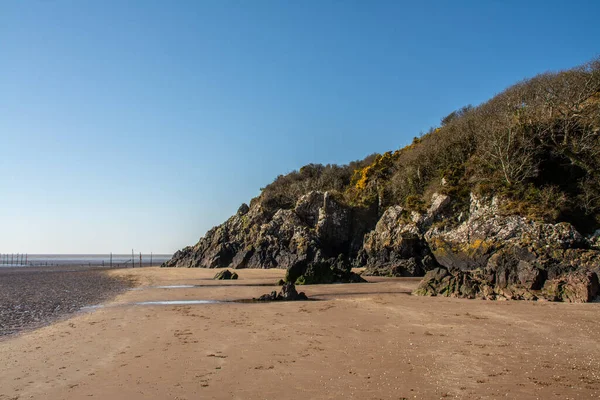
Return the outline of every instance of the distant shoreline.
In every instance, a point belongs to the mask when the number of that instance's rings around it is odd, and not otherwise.
[[[78,266],[83,266],[124,267],[134,265],[139,266],[140,262],[140,253],[134,253],[132,258],[132,254],[81,254],[22,254],[2,253],[0,256],[0,268],[21,267],[39,267],[54,266],[54,267],[67,265]],[[169,254],[141,254],[141,265],[145,267],[153,265],[159,265],[168,260],[173,256]]]

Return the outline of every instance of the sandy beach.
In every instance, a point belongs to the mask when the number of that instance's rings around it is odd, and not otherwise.
[[[316,301],[299,302],[186,304],[138,304],[143,302],[251,299],[276,288],[268,286],[284,275],[283,270],[240,270],[238,281],[213,281],[215,270],[146,268],[108,271],[109,276],[133,278],[139,285],[104,304],[42,328],[0,339],[0,399],[262,399],[270,398],[345,399],[429,399],[450,398],[473,399],[576,399],[600,397],[600,343],[597,338],[600,304],[566,304],[516,301],[500,302],[410,296],[419,279],[401,278],[370,278],[370,284],[320,285],[300,288]]]

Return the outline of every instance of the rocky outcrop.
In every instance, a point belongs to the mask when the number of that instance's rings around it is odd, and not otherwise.
[[[366,260],[366,268],[365,275],[384,276],[420,276],[437,265],[431,254],[428,246],[418,225],[411,221],[406,221],[406,212],[401,206],[394,206],[389,208],[383,213],[374,230],[365,236],[362,255]]]
[[[232,273],[231,271],[227,270],[224,270],[220,271],[215,275],[213,279],[218,280],[237,280],[238,278],[238,274],[234,272]]]
[[[458,269],[448,269],[444,267],[438,267],[428,272],[423,279],[414,294],[424,296],[440,296],[466,298],[475,298],[493,300],[534,300],[543,299],[551,301],[559,301],[579,303],[592,301],[599,295],[600,287],[597,274],[592,271],[578,271],[566,273],[557,278],[546,281],[544,285],[540,286],[539,272],[525,267],[519,272],[523,274],[522,281],[509,284],[499,284],[496,276],[492,273],[479,270],[465,271]]]
[[[596,298],[600,291],[600,286],[597,273],[590,271],[577,271],[569,273],[557,278],[547,281],[543,289],[543,295],[548,299],[554,301],[562,301],[576,303],[590,302]]]
[[[527,259],[535,258],[554,249],[578,248],[585,245],[583,237],[569,223],[549,224],[531,221],[518,215],[502,215],[498,209],[499,198],[486,199],[471,195],[470,217],[454,229],[434,228],[430,229],[426,232],[425,237],[434,256],[440,264],[449,268],[457,268],[466,270],[486,267],[490,257],[503,249],[512,248],[511,253],[528,253]],[[524,252],[520,249],[529,249]]]
[[[299,301],[308,300],[308,297],[302,292],[298,293],[293,283],[285,283],[282,287],[282,289],[278,294],[275,290],[268,294],[265,294],[254,300],[259,301]]]
[[[288,276],[291,282],[307,283],[355,282],[363,280],[352,272],[350,263],[352,240],[362,223],[353,224],[353,210],[336,200],[332,194],[315,191],[301,197],[297,202],[294,209],[279,209],[272,213],[264,209],[261,203],[257,202],[251,206],[242,205],[236,214],[223,224],[212,229],[193,247],[188,247],[178,252],[163,267],[240,268],[279,268],[288,269]]]
[[[600,253],[589,246],[584,238],[569,223],[550,224],[532,221],[518,215],[503,215],[500,210],[498,198],[487,199],[471,195],[469,218],[459,225],[449,229],[437,227],[431,228],[425,233],[425,238],[435,259],[444,269],[445,279],[442,283],[438,281],[440,272],[426,276],[421,287],[417,290],[415,294],[450,293],[454,296],[463,297],[477,296],[482,298],[535,299],[539,297],[569,301],[563,296],[541,296],[540,292],[550,280],[562,279],[575,271],[595,271],[600,265]],[[445,284],[449,282],[462,281],[461,285],[449,287]],[[463,293],[462,287],[467,289],[476,288]]]
[[[504,199],[471,195],[469,205],[458,213],[451,196],[434,193],[428,207],[422,214],[399,206],[391,206],[384,210],[378,220],[376,210],[348,206],[331,193],[314,191],[300,197],[292,209],[269,210],[261,201],[254,201],[250,206],[242,205],[236,214],[223,224],[210,230],[194,247],[188,247],[178,252],[163,266],[218,268],[287,268],[286,282],[301,284],[365,281],[351,271],[351,267],[366,267],[364,275],[387,276],[427,276],[417,293],[493,299],[530,299],[543,298],[569,301],[586,297],[573,288],[579,282],[569,274],[579,271],[600,272],[600,252],[598,248],[598,233],[585,238],[568,223],[551,224],[533,221],[523,216],[504,214],[501,205]],[[542,296],[542,289],[555,294]]]

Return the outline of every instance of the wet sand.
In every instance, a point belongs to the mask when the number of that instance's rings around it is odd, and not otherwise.
[[[269,398],[292,399],[414,399],[460,398],[465,399],[565,399],[596,398],[600,395],[600,342],[597,335],[600,304],[569,304],[522,302],[497,302],[457,299],[413,297],[409,294],[419,280],[374,278],[375,283],[361,284],[305,286],[301,289],[317,301],[278,303],[227,303],[183,305],[136,305],[147,301],[230,300],[254,298],[273,289],[264,285],[283,277],[283,270],[241,270],[239,281],[212,281],[215,270],[144,268],[146,269],[109,271],[112,276],[134,276],[140,286],[116,297],[104,306],[19,336],[0,339],[0,400],[9,399],[264,399]],[[198,287],[169,287],[183,285],[202,285]]]
[[[67,266],[55,266],[51,267],[0,267],[0,336],[9,335],[25,330],[39,327],[78,311],[81,307],[105,301],[131,287],[133,282],[118,276],[110,276],[104,272],[107,268],[95,267]]]

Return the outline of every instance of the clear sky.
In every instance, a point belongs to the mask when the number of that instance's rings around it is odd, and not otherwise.
[[[600,1],[265,1],[165,1],[0,0],[0,252],[57,253],[168,252],[196,242],[208,229],[226,219],[276,177],[310,163],[346,163],[373,153],[400,148],[453,110],[467,104],[479,104],[518,80],[549,70],[563,69],[586,62],[600,53]]]

